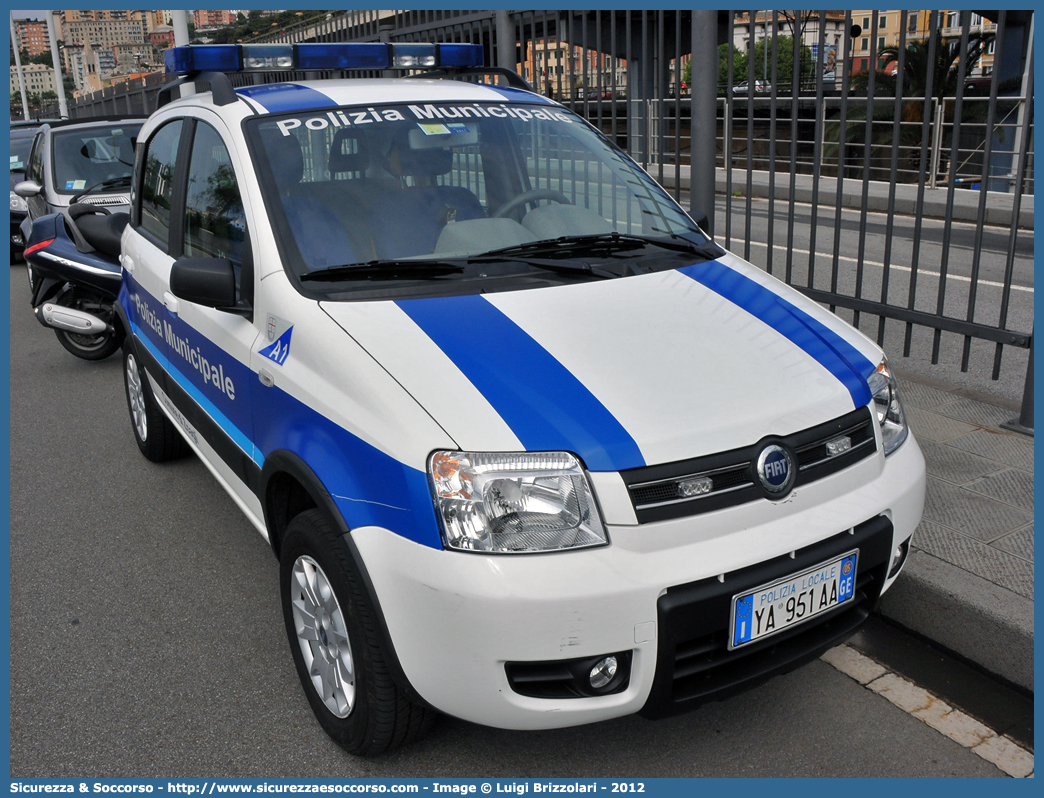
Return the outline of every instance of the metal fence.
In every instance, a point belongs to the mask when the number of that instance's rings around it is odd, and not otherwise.
[[[1031,12],[998,12],[993,19],[973,18],[972,12],[891,12],[893,46],[879,47],[885,28],[880,12],[866,12],[868,50],[854,34],[852,12],[718,12],[719,52],[719,74],[714,77],[717,99],[718,238],[726,245],[855,323],[892,351],[929,355],[933,364],[955,347],[960,370],[986,368],[998,380],[1009,348],[1032,350],[1033,41]],[[693,37],[693,11],[334,11],[258,41],[429,41],[482,43],[488,65],[510,65],[539,91],[567,105],[598,127],[684,202],[690,202],[692,81],[687,72]],[[71,115],[149,112],[162,79],[153,76],[73,102]],[[336,77],[327,72],[239,77],[235,81]],[[1032,428],[1032,392],[1028,389],[1022,421]],[[997,247],[997,223],[1005,227],[1003,247]],[[695,82],[705,86],[710,77],[696,74]],[[995,244],[983,258],[986,239]],[[988,60],[993,74],[981,74]]]

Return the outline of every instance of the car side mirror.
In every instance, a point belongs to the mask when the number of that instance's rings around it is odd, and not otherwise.
[[[16,184],[13,189],[16,195],[25,198],[35,197],[41,193],[43,189],[41,185],[35,181],[27,180]]]
[[[709,220],[708,215],[704,212],[700,212],[698,213],[694,213],[691,218],[701,230],[710,235],[709,228]]]
[[[170,290],[177,297],[198,304],[219,309],[230,308],[236,306],[236,293],[234,267],[229,259],[219,258],[183,257],[176,260],[172,266],[170,274]]]

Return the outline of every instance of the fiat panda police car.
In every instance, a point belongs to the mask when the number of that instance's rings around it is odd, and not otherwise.
[[[922,509],[926,471],[884,356],[876,344],[803,296],[713,243],[667,193],[603,135],[565,107],[520,87],[444,79],[480,71],[481,49],[467,45],[182,46],[167,51],[168,71],[210,82],[212,90],[165,103],[140,131],[130,219],[122,240],[125,382],[134,435],[144,456],[156,461],[194,450],[270,544],[281,562],[280,591],[291,650],[309,702],[324,729],[349,751],[371,755],[417,737],[439,712],[504,729],[542,729],[594,722],[631,713],[656,718],[716,700],[797,666],[853,633],[900,572]],[[432,77],[231,85],[225,71],[386,69],[436,67]]]

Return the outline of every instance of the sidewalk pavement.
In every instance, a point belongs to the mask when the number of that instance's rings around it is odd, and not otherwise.
[[[757,170],[751,172],[751,197],[768,197],[771,190],[777,200],[788,201],[791,196],[789,162],[780,159],[774,181],[769,181],[769,171]],[[1011,227],[1014,211],[1014,194],[988,191],[985,210],[986,224]],[[955,189],[951,218],[958,221],[977,222],[981,191],[975,189]],[[740,168],[733,168],[731,187],[727,182],[726,170],[720,167],[716,171],[716,194],[747,195],[747,171]],[[942,186],[935,189],[925,188],[922,216],[934,218],[945,218],[949,192],[948,187]],[[916,215],[918,186],[914,184],[896,184],[893,210],[900,215]],[[867,207],[870,211],[887,212],[891,186],[887,181],[867,181]],[[842,182],[842,208],[857,209],[862,207],[863,180],[856,178],[845,178]],[[818,182],[818,204],[833,208],[837,206],[837,177],[821,177]],[[794,198],[796,202],[811,203],[813,199],[813,175],[796,174],[794,188]],[[1033,230],[1034,195],[1024,193],[1021,199],[1018,228]],[[669,190],[673,188],[675,180],[675,166],[665,162],[662,185]],[[690,184],[690,166],[682,164],[680,168],[680,184],[683,191],[688,191]],[[649,164],[648,173],[659,180],[659,164]]]
[[[927,462],[927,492],[923,519],[913,538],[912,550],[902,575],[882,600],[880,611],[884,616],[1023,688],[1033,691],[1034,511],[1034,439],[999,427],[1018,416],[1017,405],[928,381],[925,377],[900,373],[900,390],[909,421]]]

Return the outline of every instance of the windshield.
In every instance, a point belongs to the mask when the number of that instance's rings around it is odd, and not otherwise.
[[[32,136],[24,137],[17,137],[12,136],[10,140],[10,171],[24,171],[27,162],[33,139]]]
[[[66,194],[76,193],[107,180],[130,176],[133,170],[135,145],[140,125],[120,123],[107,127],[96,127],[74,130],[59,130],[52,133],[53,171],[56,192]]]
[[[352,264],[464,258],[567,236],[606,236],[615,233],[669,240],[680,236],[700,246],[708,241],[678,205],[646,174],[575,115],[558,106],[502,103],[449,103],[355,107],[249,120],[248,130],[284,260],[297,275]]]

